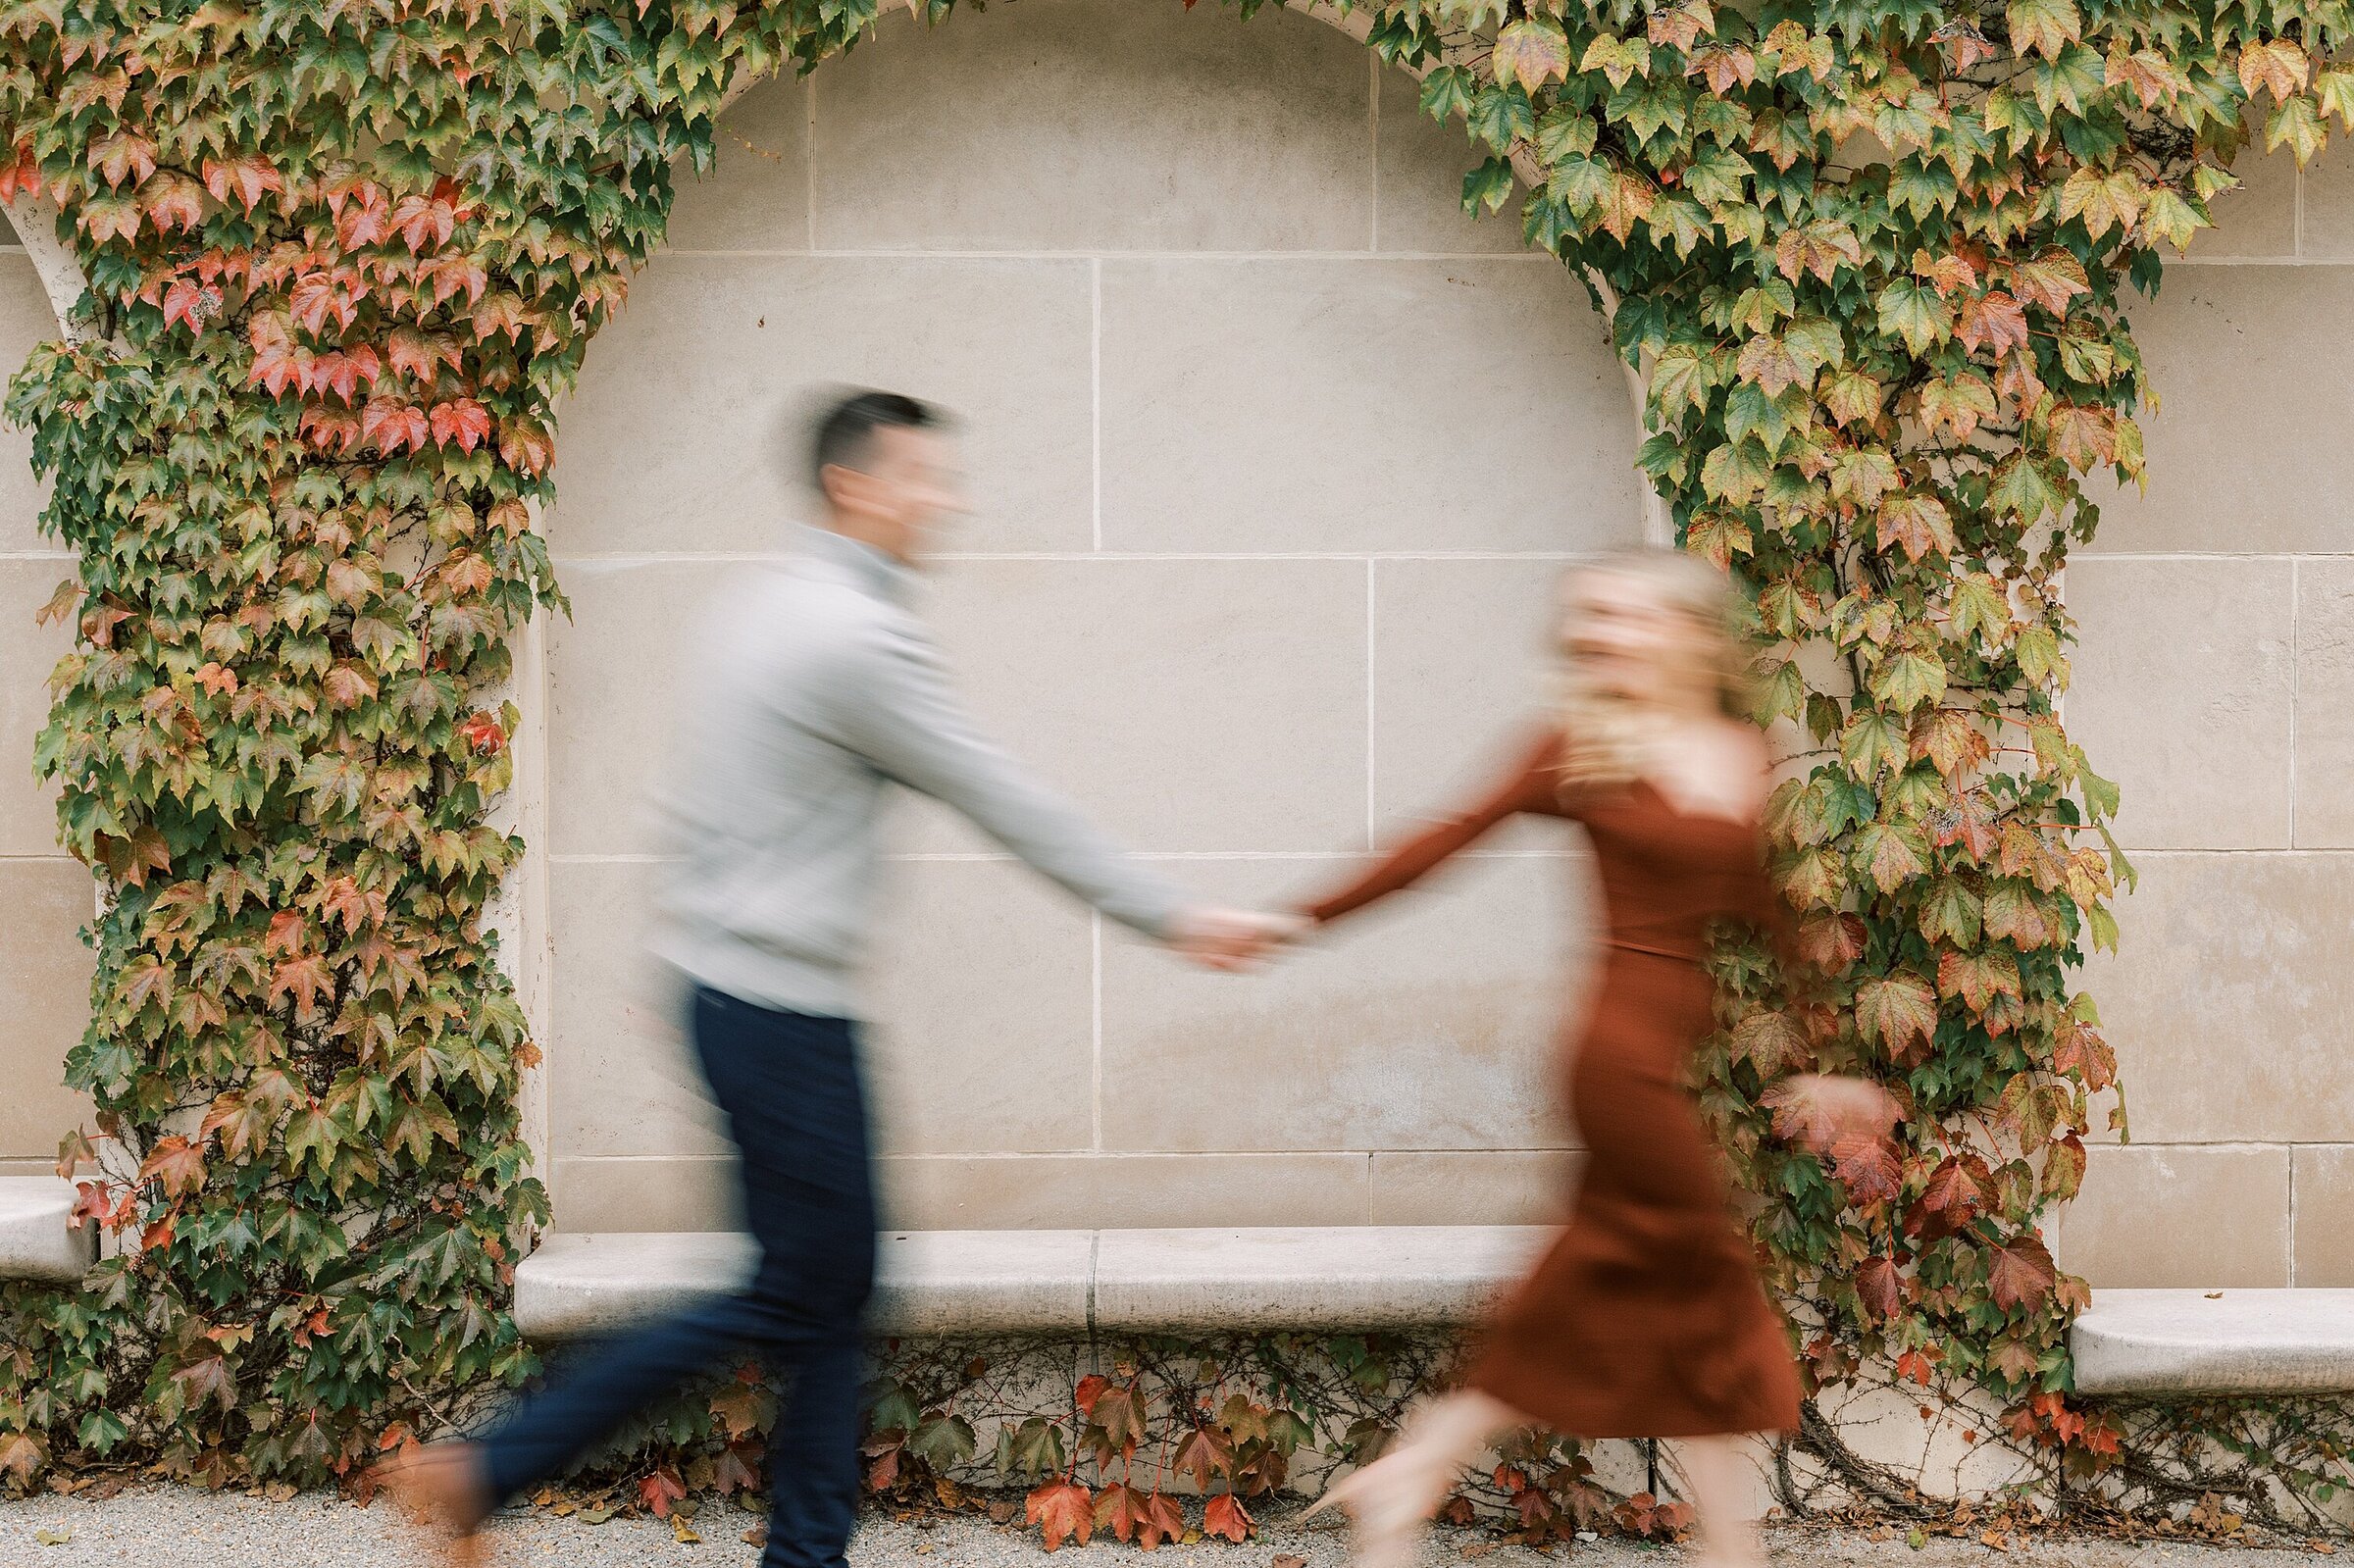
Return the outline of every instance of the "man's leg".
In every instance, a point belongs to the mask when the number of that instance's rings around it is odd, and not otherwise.
[[[858,1499],[857,1432],[862,1344],[859,1326],[874,1280],[876,1216],[855,1029],[844,1021],[770,1015],[769,1049],[716,1073],[740,1072],[759,1083],[736,1096],[747,1109],[735,1116],[746,1205],[763,1247],[762,1274],[747,1296],[772,1376],[794,1371],[767,1447],[773,1510],[763,1568],[842,1568]]]

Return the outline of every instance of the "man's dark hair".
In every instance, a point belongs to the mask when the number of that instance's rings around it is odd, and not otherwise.
[[[833,465],[859,472],[872,453],[875,431],[883,427],[926,430],[943,428],[947,422],[941,410],[901,394],[864,390],[836,401],[817,423],[812,443],[810,475],[813,483],[823,491],[823,472]]]

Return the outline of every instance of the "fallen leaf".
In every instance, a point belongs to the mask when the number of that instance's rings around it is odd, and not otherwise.
[[[741,1538],[745,1543],[757,1546],[765,1546],[767,1536],[766,1526],[762,1525],[745,1531]]]
[[[702,1538],[694,1532],[683,1514],[673,1512],[670,1519],[676,1542],[680,1543],[699,1543]]]
[[[1275,1557],[1269,1568],[1306,1568],[1307,1558],[1298,1555],[1286,1554]]]
[[[2209,1299],[2222,1299],[2225,1292],[2219,1291],[2206,1292],[2204,1298]]]
[[[70,1543],[73,1539],[71,1531],[56,1531],[42,1529],[35,1532],[35,1539],[38,1544],[45,1546],[61,1545]]]
[[[988,1506],[988,1515],[993,1524],[1002,1526],[1010,1523],[1019,1511],[1014,1503],[1006,1501],[996,1501]]]
[[[600,1506],[582,1510],[578,1516],[581,1522],[592,1526],[598,1526],[610,1520],[618,1510],[610,1506]]]

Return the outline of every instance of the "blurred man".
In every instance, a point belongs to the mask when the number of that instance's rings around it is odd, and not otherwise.
[[[772,1509],[763,1568],[842,1568],[856,1504],[860,1321],[873,1282],[876,1219],[853,975],[866,945],[878,874],[877,818],[888,784],[900,784],[952,805],[1025,861],[1108,916],[1211,968],[1242,968],[1288,929],[1281,918],[1199,907],[1113,846],[983,735],[951,691],[939,652],[911,608],[916,556],[964,507],[954,442],[939,413],[908,397],[867,391],[840,402],[819,423],[810,459],[824,526],[802,530],[798,559],[781,570],[749,572],[716,613],[700,667],[683,689],[680,780],[667,808],[679,859],[670,873],[656,949],[691,983],[691,1039],[740,1152],[742,1213],[760,1247],[757,1271],[744,1290],[631,1336],[522,1405],[479,1442],[435,1445],[393,1473],[395,1492],[444,1528],[447,1563],[480,1562],[478,1528],[494,1508],[559,1473],[640,1408],[742,1348],[793,1382],[769,1442]]]

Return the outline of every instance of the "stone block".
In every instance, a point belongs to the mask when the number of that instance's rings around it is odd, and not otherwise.
[[[1373,567],[1373,817],[1389,833],[1405,820],[1441,815],[1470,804],[1519,759],[1528,733],[1550,720],[1556,674],[1560,585],[1565,567],[1559,561],[1478,559],[1379,561]],[[1503,830],[1487,847],[1547,841],[1560,835],[1540,823],[1535,832]]]
[[[2087,558],[2070,566],[2067,582],[2068,605],[2081,627],[2064,712],[2072,737],[2085,749],[2096,772],[2119,783],[2124,795],[2116,831],[2128,847],[2181,849],[2286,848],[2290,841],[2293,673],[2291,649],[2292,567],[2280,560],[2181,559],[2122,561]]]
[[[896,15],[816,76],[816,238],[823,249],[1130,250],[1363,249],[1372,231],[1370,78],[1365,48],[1321,23],[1271,6],[1246,25],[1230,11],[1066,0],[1027,0],[1017,6],[960,13],[939,30]]]
[[[549,1187],[554,1230],[563,1234],[720,1231],[742,1229],[736,1162],[732,1154],[572,1156],[554,1159]]]
[[[2354,1123],[2354,1080],[2348,1077],[2345,1019],[2354,1012],[2354,887],[2342,856],[2316,854],[2215,855],[2147,852],[2134,856],[2140,887],[2123,902],[2121,950],[2088,963],[2082,983],[2100,1005],[2108,1037],[2119,1050],[2134,1139],[2144,1143],[2341,1142]]]
[[[59,541],[40,534],[37,516],[47,500],[48,486],[31,472],[31,433],[0,421],[0,554],[63,550]],[[0,363],[13,378],[37,344],[59,335],[55,315],[29,257],[21,249],[0,247]],[[0,221],[0,238],[15,238]]]
[[[1381,1328],[1460,1323],[1481,1315],[1527,1271],[1554,1234],[1542,1227],[1362,1227],[1342,1229],[1108,1230],[1100,1234],[1096,1265],[1095,1326],[1100,1330],[1253,1332],[1288,1328]]]
[[[1495,213],[1472,217],[1463,211],[1460,195],[1465,175],[1485,161],[1486,149],[1473,143],[1459,118],[1440,124],[1423,115],[1419,106],[1420,82],[1405,70],[1377,69],[1375,244],[1383,252],[1433,253],[1518,253],[1525,249],[1519,210],[1526,193],[1515,184],[1511,201]]]
[[[646,949],[658,867],[642,861],[557,861],[548,867],[553,1020],[544,1045],[551,1153],[561,1171],[568,1161],[585,1156],[724,1156],[733,1151],[684,1036],[686,992],[676,974]]]
[[[1102,538],[1112,550],[1234,552],[1496,551],[1574,552],[1638,536],[1637,423],[1620,369],[1581,289],[1548,257],[1457,259],[1172,259],[1105,261],[1102,273]]]
[[[1383,1150],[1372,1153],[1364,1224],[1388,1226],[1474,1225],[1560,1225],[1566,1221],[1583,1161],[1583,1152],[1571,1149],[1474,1149],[1470,1150]]]
[[[716,126],[714,168],[698,177],[688,160],[681,159],[671,170],[676,192],[663,251],[806,252],[809,248],[813,216],[809,180],[810,85],[788,71],[756,85],[720,117]]]
[[[2091,1147],[2082,1191],[2067,1208],[2059,1224],[2059,1262],[2100,1290],[2149,1287],[2275,1287],[2288,1284],[2288,1149],[2266,1145],[2186,1146],[2139,1145]]]
[[[2354,848],[2354,558],[2318,556],[2295,562],[2294,656],[2295,719],[2293,837],[2299,848]]]
[[[36,738],[48,721],[51,703],[47,681],[58,660],[73,650],[74,632],[71,624],[36,625],[35,616],[63,581],[76,575],[72,560],[62,559],[0,559],[0,856],[48,856],[61,854],[56,811],[57,789],[34,779],[33,761]],[[6,505],[5,482],[0,481],[0,505]],[[0,450],[0,465],[8,461],[6,450]]]
[[[1128,848],[1142,852],[1304,851],[1363,843],[1366,743],[1366,566],[1328,561],[959,561],[942,570],[930,615],[973,706],[1002,743],[1078,802]],[[976,840],[915,834],[904,842],[910,851],[970,850]]]
[[[93,915],[93,885],[87,869],[64,857],[0,861],[0,1077],[12,1087],[0,1113],[0,1156],[53,1160],[62,1137],[90,1117],[88,1101],[63,1087],[64,1061],[87,1027],[93,959],[77,935]]]
[[[1102,994],[1104,1142],[1108,1148],[1180,1152],[1265,1150],[1526,1149],[1561,1140],[1563,1131],[1558,1044],[1564,1001],[1581,993],[1588,961],[1575,936],[1586,862],[1568,856],[1470,858],[1434,875],[1429,890],[1408,892],[1353,918],[1257,978],[1204,974],[1124,944],[1105,944]],[[1285,905],[1338,884],[1351,865],[1328,859],[1197,863],[1183,867],[1210,893],[1248,903]]]
[[[2134,299],[2129,315],[2146,365],[2145,384],[2159,392],[2163,407],[2141,412],[2148,471],[2147,493],[2087,482],[2104,515],[2095,549],[2122,552],[2333,552],[2345,549],[2346,518],[2354,507],[2354,445],[2341,438],[2354,413],[2354,383],[2342,377],[2296,374],[2294,368],[2338,363],[2354,341],[2354,273],[2334,267],[2216,265],[2171,269],[2156,300]]]
[[[2292,1284],[2300,1288],[2354,1288],[2354,1141],[2326,1145],[2302,1145],[2291,1149]]]
[[[1240,1153],[1172,1155],[1091,1153],[998,1156],[907,1156],[883,1159],[880,1175],[887,1222],[920,1230],[1101,1228],[1105,1226],[1189,1227],[1227,1225],[1352,1225],[1366,1221],[1369,1159],[1360,1152],[1276,1154]],[[1477,1216],[1462,1212],[1459,1222],[1475,1222]]]
[[[556,856],[652,854],[665,848],[657,815],[657,793],[680,764],[672,733],[679,683],[689,666],[700,617],[731,575],[746,568],[712,562],[657,560],[629,562],[581,560],[562,568],[573,615],[553,622],[548,634],[547,733],[549,847]]]
[[[957,418],[976,515],[940,532],[934,549],[985,551],[1088,549],[1094,504],[1093,284],[1086,260],[713,256],[662,256],[634,285],[628,312],[601,332],[578,390],[563,412],[557,476],[563,494],[549,531],[557,555],[777,552],[792,522],[814,515],[806,465],[808,427],[828,395],[839,385],[881,387],[939,402]]]
[[[1012,862],[935,861],[893,864],[866,974],[873,1023],[866,1039],[877,1146],[888,1153],[963,1154],[1084,1149],[1092,1142],[1093,942],[1090,914],[1060,890]]]

